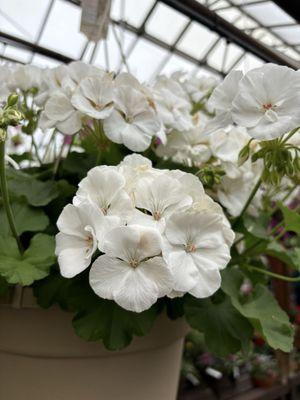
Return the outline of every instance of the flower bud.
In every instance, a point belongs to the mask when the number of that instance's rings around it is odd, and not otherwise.
[[[16,105],[18,101],[18,95],[15,93],[11,93],[13,94],[10,94],[7,100],[7,107],[12,107]]]
[[[10,125],[14,126],[18,125],[23,118],[24,118],[22,113],[19,111],[11,107],[5,110],[4,109],[3,117],[4,121],[7,126]]]

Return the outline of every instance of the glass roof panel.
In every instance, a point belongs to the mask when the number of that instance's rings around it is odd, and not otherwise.
[[[143,81],[150,80],[154,72],[161,63],[166,57],[168,53],[166,50],[154,44],[143,38],[140,38],[137,43],[129,57],[128,61],[130,72],[134,74],[139,80]]]
[[[2,54],[2,55],[6,57],[14,60],[19,61],[22,63],[26,63],[30,62],[32,55],[32,53],[27,50],[19,48],[15,48],[17,47],[6,45]]]
[[[116,33],[122,46],[122,51],[125,56],[127,54],[128,50],[135,40],[136,36],[132,33],[128,31],[120,29],[119,27],[115,26],[115,34],[111,25],[109,28],[107,40],[106,44],[102,41],[98,43],[97,49],[95,50],[95,54],[91,60],[93,64],[100,66],[103,68],[117,72],[119,70],[122,60],[121,51],[115,36]],[[105,52],[107,47],[107,53]]]
[[[299,25],[297,26],[286,27],[278,28],[271,29],[287,42],[293,45],[298,44],[296,45],[300,44],[300,27]]]
[[[240,69],[245,73],[252,69],[257,68],[263,65],[264,63],[262,60],[252,54],[248,53],[246,53],[244,57],[235,65],[234,69]]]
[[[158,3],[150,17],[146,25],[146,32],[154,36],[168,44],[173,44],[177,38],[180,33],[189,21],[187,17],[171,8],[161,3]]]
[[[50,1],[50,0],[0,0],[0,29],[4,32],[26,40],[32,42],[36,39],[46,14]]]
[[[227,73],[232,66],[238,65],[242,68],[249,69],[263,63],[258,59],[232,43],[228,44],[223,40],[218,41],[218,34],[195,22],[190,23],[190,19],[158,0],[112,0],[112,19],[117,22],[125,20],[127,24],[126,28],[115,27],[129,67],[141,79],[148,79],[154,73],[161,70],[167,74],[179,69],[198,71],[200,66],[192,60],[205,60],[207,54],[209,69]],[[127,69],[122,63],[120,47],[111,28],[105,46],[102,41],[96,46],[88,41],[79,31],[80,26],[81,8],[75,4],[77,0],[0,0],[0,31],[8,33],[17,38],[21,38],[33,43],[37,41],[39,45],[75,59],[81,59],[117,71]],[[256,39],[296,60],[300,60],[300,26],[295,24],[293,19],[269,0],[196,0],[200,3],[214,10],[222,17]],[[0,41],[0,55],[21,62],[31,62],[42,66],[53,65],[58,63],[40,54],[38,47],[28,51],[9,43],[5,50]],[[187,58],[176,54],[177,49],[186,54]],[[146,38],[142,30],[137,30],[145,24]],[[161,47],[156,39],[164,42]],[[290,26],[277,26],[283,24],[293,24]],[[51,10],[47,19],[47,10]],[[138,68],[142,63],[144,68]],[[174,44],[176,48],[172,54]]]
[[[242,14],[238,9],[234,7],[230,7],[230,8],[223,9],[218,11],[217,9],[215,12],[223,18],[230,22],[232,22],[234,23],[238,18],[242,16]]]
[[[195,64],[175,54],[173,54],[165,65],[161,72],[163,74],[169,75],[176,71],[181,70],[187,72],[193,72],[195,69]]]
[[[207,50],[218,37],[216,33],[211,31],[205,27],[193,21],[192,23],[178,43],[176,47],[182,51],[196,58],[196,59],[200,59],[204,55]]]
[[[47,21],[39,43],[40,45],[70,57],[78,59],[87,40],[84,34],[79,32],[81,15],[81,9],[77,6],[71,3],[61,0],[55,0],[54,5]]]
[[[114,0],[112,4],[111,15],[112,19],[116,20],[116,21],[120,20],[124,20],[131,25],[135,27],[141,26],[147,14],[153,5],[155,0],[139,0],[137,6],[137,0]]]
[[[39,67],[44,67],[52,68],[57,66],[61,64],[60,62],[51,58],[43,56],[44,55],[34,54],[31,63]]]
[[[291,17],[279,7],[271,1],[260,3],[244,6],[243,9],[249,14],[257,19],[258,21],[266,26],[281,24],[286,24],[295,22],[293,18]]]

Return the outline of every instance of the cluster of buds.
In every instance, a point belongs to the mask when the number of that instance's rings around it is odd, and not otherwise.
[[[200,180],[206,189],[207,188],[211,188],[215,185],[217,185],[221,183],[222,176],[224,176],[225,172],[222,168],[217,166],[207,165],[202,168],[197,174]]]
[[[3,108],[0,109],[0,141],[5,141],[6,137],[7,127],[10,126],[17,126],[24,118],[23,114],[18,109],[18,95],[16,94],[11,94],[8,98],[6,103]]]
[[[264,166],[262,176],[262,181],[274,185],[279,185],[283,177],[286,176],[292,180],[296,179],[300,172],[300,160],[299,156],[300,148],[288,142],[287,138],[282,137],[277,139],[260,142],[260,148],[251,155],[252,148],[251,147],[252,138],[245,147],[241,151],[239,155],[239,165],[242,165],[251,156],[252,163],[262,158]],[[296,128],[289,134],[289,138],[300,129]]]

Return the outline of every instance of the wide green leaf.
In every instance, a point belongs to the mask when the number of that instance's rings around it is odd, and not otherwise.
[[[212,352],[220,356],[225,356],[231,353],[234,353],[242,349],[247,351],[253,332],[253,328],[246,318],[239,313],[232,305],[229,297],[223,295],[217,302],[210,299],[197,299],[190,296],[185,303],[185,315],[188,322],[193,328],[204,333],[205,339],[205,343]]]
[[[272,348],[281,350],[287,352],[291,351],[293,344],[293,337],[294,331],[287,315],[279,306],[272,293],[264,286],[260,284],[255,285],[251,296],[246,299],[240,295],[240,289],[244,279],[244,275],[238,270],[231,268],[223,271],[222,276],[222,289],[231,299],[232,304],[240,314],[247,318],[251,322],[255,329],[261,333],[267,342]]]
[[[102,339],[105,346],[110,350],[119,350],[129,345],[134,335],[141,336],[146,335],[150,330],[157,316],[157,310],[155,306],[141,313],[136,313],[125,310],[112,301],[99,299],[97,305],[91,309],[79,312],[73,319],[73,326],[78,336],[88,341],[94,341]]]
[[[31,285],[36,280],[42,279],[48,275],[51,265],[55,262],[54,247],[54,237],[43,234],[37,234],[32,239],[29,247],[22,256],[19,253],[15,240],[9,236],[0,236],[0,275],[6,279],[9,284],[20,284],[24,286]]]
[[[31,232],[43,231],[47,226],[49,224],[49,220],[46,214],[41,209],[37,209],[29,206],[23,202],[12,202],[12,210],[14,217],[17,231],[19,235],[26,231]],[[10,235],[11,231],[8,222],[4,209],[0,207],[0,222],[1,220],[0,229],[0,235]]]
[[[288,231],[294,232],[299,235],[300,235],[300,214],[296,211],[290,209],[282,204],[279,204],[280,208],[283,214],[285,226],[285,229]]]
[[[40,181],[36,179],[32,176],[21,171],[8,168],[7,171],[8,184],[9,190],[14,196],[18,198],[25,199],[30,205],[38,207],[46,205],[52,200],[57,197],[59,193],[56,185],[55,181],[50,180],[46,181]]]

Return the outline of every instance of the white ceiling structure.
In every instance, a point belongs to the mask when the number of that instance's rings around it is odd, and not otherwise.
[[[261,65],[264,61],[238,45],[229,41],[200,23],[192,20],[182,13],[167,5],[163,1],[147,0],[112,0],[111,19],[107,41],[89,42],[80,31],[81,8],[78,0],[0,0],[0,59],[5,62],[31,63],[40,66],[55,66],[62,62],[79,59],[115,71],[128,69],[142,80],[148,80],[160,73],[169,74],[177,70],[183,70],[195,73],[202,72],[208,74],[226,74],[233,68],[248,70]],[[262,0],[201,0],[200,3],[260,43],[285,56],[297,65],[300,60],[300,26],[298,22],[272,1]]]

